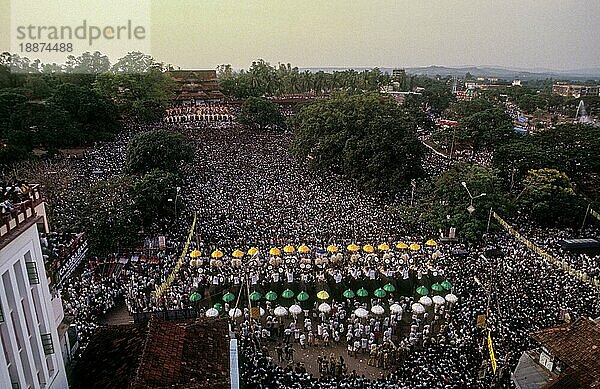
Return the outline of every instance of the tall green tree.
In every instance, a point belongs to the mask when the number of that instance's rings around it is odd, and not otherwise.
[[[493,108],[478,112],[471,115],[460,121],[457,136],[461,140],[470,144],[474,151],[478,151],[483,147],[492,149],[508,142],[517,135],[513,132],[512,120],[503,110]]]
[[[248,126],[260,128],[273,127],[282,127],[284,123],[284,119],[277,104],[264,98],[256,97],[249,97],[242,103],[240,114],[238,119],[240,123]]]
[[[518,197],[517,200],[523,212],[531,219],[544,226],[577,226],[584,216],[586,205],[582,198],[577,195],[574,190],[574,185],[566,174],[554,169],[539,169],[529,171],[523,182],[524,189]]]
[[[156,221],[172,218],[178,213],[183,210],[183,203],[182,199],[179,195],[179,189],[182,181],[175,174],[165,171],[156,169],[147,173],[137,180],[132,187],[131,194],[135,208],[139,213],[142,224],[146,229],[151,228]]]
[[[131,173],[143,174],[158,169],[174,173],[178,173],[180,163],[191,158],[193,153],[193,149],[186,142],[182,135],[174,132],[162,129],[158,129],[140,133],[133,137],[128,145],[126,153],[126,170]]]
[[[94,84],[94,89],[101,95],[110,99],[115,102],[122,117],[138,120],[144,122],[155,122],[161,119],[173,93],[174,83],[172,79],[158,70],[152,70],[147,73],[140,74],[136,73],[132,74],[103,74],[98,76]]]
[[[504,189],[502,181],[497,170],[475,164],[457,163],[430,183],[426,183],[418,187],[418,202],[416,206],[418,215],[418,220],[434,230],[441,230],[446,232],[450,227],[455,227],[459,238],[470,240],[479,240],[486,231],[490,208],[494,208],[497,212],[506,216],[510,215],[514,210]]]
[[[70,117],[81,127],[81,132],[91,140],[107,139],[108,135],[115,133],[119,126],[117,119],[118,115],[116,105],[109,99],[99,94],[93,90],[72,84],[67,83],[59,85],[48,102],[60,107],[64,110],[69,113]]]
[[[547,168],[555,169],[565,173],[578,184],[579,188],[586,191],[589,196],[596,198],[600,190],[598,178],[600,174],[600,128],[588,125],[574,124],[564,124],[523,137],[518,137],[498,148],[494,155],[493,164],[513,183],[519,183],[527,175],[528,171]]]
[[[319,100],[303,108],[291,121],[295,131],[291,149],[292,153],[300,158],[308,160],[311,165],[317,168],[328,169],[348,176],[360,187],[370,192],[394,192],[406,186],[411,179],[422,175],[421,160],[424,154],[423,146],[416,136],[416,131],[421,123],[406,110],[401,109],[390,99],[384,98],[377,94],[337,94],[330,98]]]

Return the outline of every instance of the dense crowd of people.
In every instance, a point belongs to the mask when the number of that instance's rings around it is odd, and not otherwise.
[[[600,316],[599,291],[544,261],[505,232],[489,236],[486,245],[453,243],[425,244],[432,236],[419,229],[407,231],[403,220],[390,209],[395,203],[362,194],[346,179],[330,173],[312,171],[286,153],[291,134],[249,130],[227,122],[212,123],[192,122],[168,125],[173,130],[183,133],[197,151],[193,161],[182,168],[186,180],[180,194],[187,206],[178,223],[168,228],[166,250],[153,256],[159,260],[140,260],[142,253],[125,262],[120,271],[100,272],[101,266],[90,267],[69,279],[62,289],[66,312],[75,318],[83,344],[122,295],[130,312],[139,313],[168,310],[194,310],[200,315],[231,314],[243,352],[241,363],[242,377],[249,387],[314,388],[340,387],[433,388],[487,387],[498,381],[507,386],[521,352],[536,346],[527,333],[582,316]],[[64,195],[50,195],[49,203],[58,227],[69,222],[69,215],[77,210],[78,191],[122,174],[125,149],[130,134],[148,127],[130,127],[118,141],[99,146],[71,165],[73,172]],[[532,230],[530,238],[589,274],[598,273],[598,257],[568,254],[556,246],[556,240],[570,235],[566,231]],[[198,217],[196,232],[183,267],[162,296],[156,298],[155,290],[168,279],[183,248],[194,211]],[[484,314],[492,337],[500,371],[495,375],[490,373],[488,351],[481,346],[488,333],[476,325],[477,316]],[[310,374],[294,353],[304,349],[322,353],[317,374]],[[426,170],[432,174],[444,169],[448,161],[429,152],[426,158]],[[374,380],[363,375],[360,368],[349,368],[360,363],[382,370],[381,378]],[[395,244],[399,242],[421,244],[413,250]],[[502,254],[492,257],[485,256],[491,246]],[[256,316],[248,305],[261,307],[264,314]],[[261,296],[249,303],[249,295],[254,292]],[[451,289],[437,290],[445,280]],[[589,229],[588,234],[597,238],[598,229]],[[327,292],[328,298],[316,297],[321,290]],[[293,305],[301,309],[295,314],[289,314]],[[307,245],[308,252],[299,252],[300,245]],[[232,254],[237,248],[243,255],[238,258]],[[363,288],[368,296],[356,295]],[[445,298],[452,293],[458,301]],[[275,246],[281,253],[269,253]],[[387,242],[389,249],[377,246]],[[265,298],[272,291],[275,299]],[[289,289],[291,297],[282,297]],[[347,248],[356,243],[357,250]],[[195,258],[188,256],[197,249]]]
[[[19,182],[9,182],[1,183],[0,189],[1,193],[0,200],[0,211],[1,221],[5,222],[10,218],[12,213],[19,210],[31,198],[28,194],[29,186],[24,180]]]

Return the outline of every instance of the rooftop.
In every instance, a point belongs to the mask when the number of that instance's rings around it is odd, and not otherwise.
[[[97,331],[74,369],[72,387],[89,389],[111,388],[150,389],[169,388],[192,389],[209,387],[217,389],[230,388],[229,369],[229,344],[227,320],[206,318],[181,321],[166,321],[153,317],[146,325],[132,325],[110,326],[102,328]]]
[[[149,323],[149,329],[140,363],[134,380],[130,387],[134,389],[171,387],[182,388],[229,388],[229,348],[227,320],[202,319],[174,322],[168,322],[153,317]]]
[[[600,388],[600,324],[593,320],[583,317],[570,324],[538,331],[529,334],[544,347],[554,356],[569,367],[562,373],[560,381],[568,378],[575,379],[581,387],[592,388]]]

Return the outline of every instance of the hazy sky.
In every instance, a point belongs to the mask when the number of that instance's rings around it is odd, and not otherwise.
[[[262,58],[272,63],[287,62],[300,67],[341,66],[376,66],[383,67],[441,65],[499,65],[515,67],[565,69],[600,67],[600,0],[357,0],[353,1],[331,0],[235,0],[152,0],[152,55],[159,60],[186,68],[213,68],[220,63],[230,63],[236,68],[248,66],[253,59]],[[8,27],[0,21],[1,48],[7,48]],[[7,0],[0,0],[0,16],[8,15]]]

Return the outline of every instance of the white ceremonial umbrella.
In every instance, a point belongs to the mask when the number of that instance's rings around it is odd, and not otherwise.
[[[457,302],[458,298],[457,296],[451,293],[450,293],[446,295],[445,299],[448,303],[453,304]]]
[[[218,310],[214,308],[211,308],[207,310],[205,314],[207,318],[208,317],[215,317],[219,316],[219,312]]]
[[[368,316],[368,312],[366,309],[362,308],[359,308],[354,311],[355,315],[360,318],[364,318]]]
[[[279,306],[274,309],[274,314],[279,317],[281,317],[287,315],[287,310],[285,307]]]
[[[440,306],[438,305],[442,305],[447,301],[441,296],[437,295],[432,298],[434,304]]]
[[[425,308],[422,304],[418,303],[413,303],[411,307],[413,312],[419,314],[421,314],[425,312]]]
[[[426,307],[431,305],[432,303],[432,299],[430,297],[426,296],[422,296],[419,300],[419,303]]]
[[[299,305],[295,304],[291,306],[290,305],[289,311],[291,314],[296,315],[300,314],[302,312],[302,308]]]
[[[402,311],[402,307],[399,304],[395,303],[390,306],[390,311],[393,313],[397,314],[401,312]]]
[[[331,306],[327,303],[323,303],[319,305],[318,310],[323,313],[329,313],[331,310]]]
[[[231,308],[229,312],[229,316],[232,318],[237,318],[242,316],[242,311],[238,308]]]
[[[384,308],[380,305],[376,305],[371,308],[371,312],[377,315],[382,315],[384,312]]]

